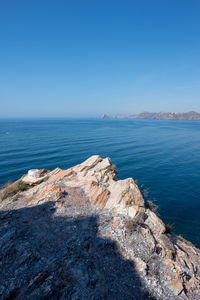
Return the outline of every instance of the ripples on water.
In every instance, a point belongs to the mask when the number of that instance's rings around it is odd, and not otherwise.
[[[118,179],[130,177],[138,180],[139,185],[143,184],[149,191],[148,199],[154,199],[159,206],[159,214],[166,223],[175,223],[175,231],[194,242],[200,248],[200,122],[195,121],[133,120],[97,120],[0,120],[0,185],[9,180],[15,180],[32,168],[43,168],[54,169],[55,167],[68,168],[83,161],[93,154],[99,154],[104,157],[109,156],[116,165],[119,173]]]

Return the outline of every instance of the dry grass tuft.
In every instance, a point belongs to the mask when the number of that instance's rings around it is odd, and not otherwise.
[[[0,200],[2,201],[9,197],[14,195],[18,193],[19,192],[27,190],[29,187],[30,189],[30,185],[22,181],[17,182],[19,183],[9,185],[5,187],[5,188],[0,191]]]

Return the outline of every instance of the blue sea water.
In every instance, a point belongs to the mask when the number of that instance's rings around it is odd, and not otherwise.
[[[80,120],[70,119],[51,120],[0,120],[0,184],[2,185],[9,180],[13,181],[19,178],[31,168],[46,168],[51,170],[57,167],[68,168],[83,161],[93,154],[99,154],[104,157],[109,156],[117,167],[119,179],[131,177],[135,179],[148,190],[148,199],[155,200],[159,207],[159,214],[166,223],[174,223],[174,232],[182,235],[200,248],[200,122],[196,121],[143,120],[97,119],[84,119]]]

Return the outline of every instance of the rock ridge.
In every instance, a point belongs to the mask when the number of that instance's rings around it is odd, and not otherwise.
[[[169,232],[160,218],[146,205],[141,192],[136,183],[132,178],[117,181],[117,172],[109,157],[103,159],[98,155],[94,155],[82,163],[66,170],[58,168],[52,171],[44,169],[28,173],[19,180],[0,191],[0,218],[1,222],[0,233],[1,263],[0,280],[0,299],[31,299],[39,297],[58,299],[192,299],[200,299],[200,250],[184,239]]]

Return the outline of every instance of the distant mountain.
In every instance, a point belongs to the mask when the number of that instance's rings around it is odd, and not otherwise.
[[[153,119],[170,120],[200,120],[200,113],[198,113],[194,111],[189,111],[191,112],[182,113],[174,112],[170,112],[166,113],[162,112],[157,113],[143,112],[142,113],[129,116],[129,118],[140,119]]]
[[[128,116],[109,116],[105,114],[101,117],[104,119],[122,118],[126,118],[131,119],[129,118],[136,119],[149,119],[168,120],[200,120],[200,113],[198,113],[194,111],[190,111],[190,112],[183,113],[177,112],[166,112],[168,113],[162,112],[157,113],[153,112],[143,112],[141,113]]]
[[[104,114],[102,117],[104,119],[106,119],[111,118],[106,114]]]

